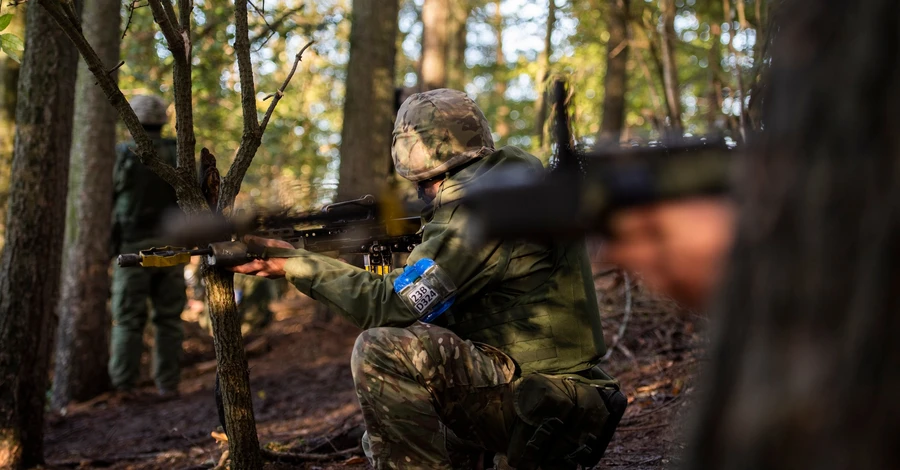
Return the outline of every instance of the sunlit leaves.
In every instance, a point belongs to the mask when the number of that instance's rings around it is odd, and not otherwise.
[[[21,39],[15,35],[10,33],[0,34],[0,48],[4,53],[17,62],[21,62],[22,54],[24,50],[24,45]],[[0,15],[0,31],[4,30],[9,26],[14,16],[10,13]]]

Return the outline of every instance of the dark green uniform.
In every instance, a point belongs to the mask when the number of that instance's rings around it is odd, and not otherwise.
[[[148,319],[148,310],[155,329],[153,376],[160,390],[175,391],[180,379],[183,332],[181,316],[186,300],[183,266],[160,268],[120,268],[115,265],[112,284],[112,308],[113,322],[109,371],[112,382],[116,388],[126,390],[134,387],[139,377],[141,355],[143,348],[143,331]],[[131,148],[135,146],[134,141],[117,145],[114,181],[114,209],[113,214],[114,248],[118,253],[139,251],[159,244],[154,239],[156,227],[164,211],[177,207],[174,189],[143,165]],[[161,159],[173,165],[176,161],[176,144],[174,140],[157,138],[153,142]]]
[[[557,374],[584,372],[597,364],[605,351],[595,291],[584,244],[543,244],[515,241],[499,241],[477,246],[467,239],[468,215],[457,203],[468,185],[497,168],[518,165],[534,171],[543,171],[539,160],[515,147],[506,147],[475,161],[444,181],[434,203],[426,210],[423,242],[410,254],[408,265],[428,257],[450,276],[457,288],[455,304],[431,325],[422,324],[391,287],[402,268],[382,277],[317,254],[307,253],[286,262],[286,277],[302,292],[338,311],[366,330],[358,339],[351,359],[354,379],[367,427],[367,452],[379,468],[451,468],[449,443],[445,437],[454,434],[482,448],[503,452],[509,438],[510,403],[504,405],[502,397],[519,377],[534,372]],[[453,466],[468,464],[454,461]]]

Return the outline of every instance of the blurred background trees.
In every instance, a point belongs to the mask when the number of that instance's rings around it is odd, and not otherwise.
[[[390,47],[396,48],[393,80],[380,74],[380,84],[369,83],[384,102],[383,90],[401,88],[414,91],[444,86],[462,89],[475,98],[492,123],[497,145],[516,145],[532,151],[545,161],[550,157],[544,91],[553,76],[566,75],[572,84],[575,133],[588,145],[600,138],[621,142],[655,139],[677,129],[690,134],[719,133],[740,142],[742,129],[759,125],[753,114],[753,96],[763,59],[769,0],[699,2],[694,0],[574,0],[569,2],[541,0],[399,0],[395,44],[384,38],[359,45],[369,49],[361,58],[390,57]],[[356,74],[372,72],[366,66],[350,69],[351,22],[385,35],[384,17],[393,13],[379,2],[375,14],[365,14],[367,1],[357,0],[359,11],[354,15],[352,0],[267,0],[251,7],[251,39],[260,102],[282,82],[294,55],[312,36],[318,43],[304,61],[309,70],[297,76],[297,89],[279,104],[244,186],[241,202],[312,207],[334,198],[339,179],[357,179],[340,171],[342,140],[355,138],[344,130],[344,104],[373,118],[385,110],[355,104],[348,88]],[[233,29],[227,26],[231,7],[226,3],[198,0],[195,4],[198,32],[193,49],[199,67],[194,80],[198,145],[213,148],[236,148],[241,136],[238,73],[233,57]],[[144,2],[125,2],[121,10],[122,27],[128,26],[121,44],[120,83],[125,92],[171,94],[171,58]],[[3,85],[0,110],[0,205],[6,199],[11,148],[11,113],[3,112],[14,99],[16,63],[0,53],[0,75]],[[347,115],[348,128],[359,117],[355,110]],[[381,167],[387,155],[373,156]],[[345,151],[356,153],[351,142]]]

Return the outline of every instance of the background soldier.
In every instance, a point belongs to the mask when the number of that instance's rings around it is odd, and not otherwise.
[[[354,379],[367,430],[362,446],[376,468],[478,468],[481,452],[505,454],[511,465],[521,469],[590,467],[599,460],[624,410],[624,398],[617,390],[617,384],[597,366],[605,350],[597,301],[584,242],[545,244],[497,240],[478,246],[467,241],[468,214],[458,203],[469,185],[498,168],[518,167],[524,171],[543,172],[540,160],[515,147],[495,148],[484,114],[464,92],[442,89],[413,95],[400,107],[391,152],[398,174],[417,184],[420,196],[430,204],[424,212],[423,242],[410,253],[408,267],[380,276],[318,254],[296,249],[291,259],[273,258],[251,262],[233,270],[270,277],[285,276],[299,289],[367,330],[358,337],[351,359]],[[423,262],[433,262],[429,271],[410,277],[407,290],[400,281]],[[260,244],[290,248],[284,241],[259,239]],[[449,310],[441,313],[440,307],[449,304]]]
[[[148,299],[152,306],[151,320],[155,330],[154,343],[153,378],[162,397],[176,396],[180,377],[183,334],[181,314],[186,302],[183,266],[137,269],[114,266],[112,285],[112,313],[113,321],[109,373],[113,384],[118,391],[131,392],[140,376],[140,362],[143,349],[143,331],[148,319]],[[135,142],[129,141],[117,145],[114,175],[113,246],[116,253],[139,251],[159,244],[154,239],[161,214],[177,206],[175,190],[142,164],[134,151]],[[161,138],[161,128],[167,122],[166,103],[158,97],[138,95],[131,100],[131,105],[140,121],[151,137],[160,159],[169,164],[176,166],[176,140]]]

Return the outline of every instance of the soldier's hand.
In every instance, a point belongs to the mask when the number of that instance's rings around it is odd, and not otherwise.
[[[717,284],[733,239],[735,211],[732,204],[724,199],[712,198],[698,198],[667,202],[621,210],[611,218],[612,238],[604,244],[606,260],[642,276],[650,287],[668,295],[690,308],[703,308]]]
[[[259,276],[269,278],[280,278],[285,276],[285,258],[270,258],[268,259],[257,259],[245,264],[229,268],[228,269],[236,273]],[[276,239],[270,239],[248,235],[241,240],[248,245],[255,244],[260,246],[293,249],[294,248],[291,244],[285,241]]]

